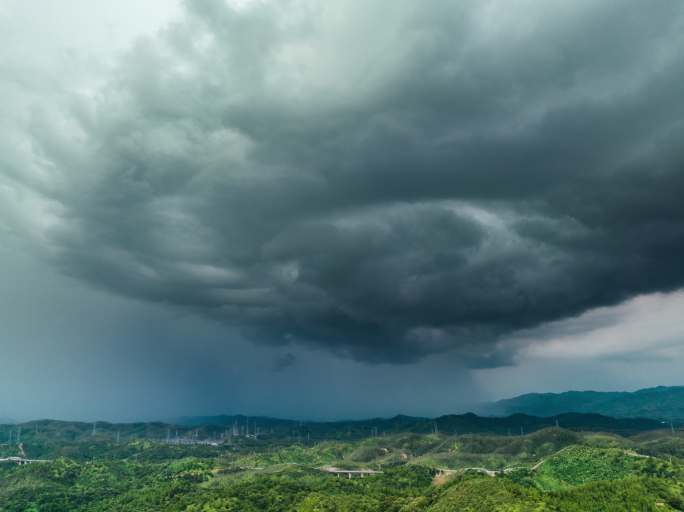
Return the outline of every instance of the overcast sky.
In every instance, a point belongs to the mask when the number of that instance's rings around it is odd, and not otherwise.
[[[633,389],[660,384],[679,384],[684,354],[684,101],[684,3],[674,0],[425,0],[230,1],[222,0],[0,0],[0,417],[132,420],[195,414],[238,413],[307,418],[330,418],[461,412],[476,402],[532,391]]]

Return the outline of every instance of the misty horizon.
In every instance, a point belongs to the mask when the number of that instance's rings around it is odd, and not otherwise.
[[[212,411],[180,412],[172,416],[162,417],[142,417],[124,419],[84,417],[77,418],[67,417],[45,417],[13,418],[5,416],[0,416],[0,424],[7,423],[32,423],[44,421],[78,422],[89,423],[97,422],[114,424],[143,423],[154,422],[171,423],[182,422],[186,420],[206,418],[237,417],[252,419],[261,419],[323,423],[354,422],[381,419],[390,419],[398,417],[408,417],[429,419],[452,415],[474,414],[479,416],[492,417],[504,417],[510,415],[503,412],[494,412],[490,409],[499,402],[534,395],[561,395],[569,393],[581,393],[590,392],[607,393],[614,392],[627,394],[664,389],[671,389],[684,388],[684,386],[655,386],[650,388],[626,389],[568,389],[556,391],[533,391],[513,396],[503,396],[484,402],[479,402],[461,406],[453,410],[436,411],[432,414],[412,414],[406,411],[389,412],[383,415],[374,416],[364,415],[318,417],[274,416],[256,411],[251,414],[246,414],[240,411]],[[553,417],[557,414],[547,414],[539,417]]]

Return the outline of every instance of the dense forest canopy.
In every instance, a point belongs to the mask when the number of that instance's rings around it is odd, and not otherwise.
[[[411,512],[482,511],[579,511],[684,510],[684,433],[675,427],[653,430],[636,421],[630,433],[547,426],[526,434],[500,431],[520,416],[488,420],[496,429],[468,433],[440,430],[422,431],[423,419],[400,417],[394,422],[414,429],[387,431],[377,427],[393,425],[392,420],[369,420],[345,431],[337,424],[326,424],[328,431],[298,423],[295,428],[284,420],[252,419],[233,417],[233,425],[169,425],[162,423],[113,424],[43,421],[0,427],[0,437],[8,436],[0,448],[0,512],[102,512],[114,510],[124,512]],[[376,425],[363,435],[358,426]],[[595,421],[595,416],[587,415],[584,420]],[[614,422],[613,426],[624,427],[624,422]]]

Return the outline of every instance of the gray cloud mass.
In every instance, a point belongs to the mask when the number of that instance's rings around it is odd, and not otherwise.
[[[182,17],[154,37],[140,40],[88,94],[64,87],[48,105],[33,104],[22,120],[30,150],[4,154],[0,172],[20,190],[46,205],[31,235],[48,259],[63,272],[122,295],[193,311],[235,327],[255,342],[280,345],[306,344],[366,362],[410,362],[432,353],[454,351],[466,366],[485,367],[509,364],[513,352],[495,343],[505,336],[650,292],[684,287],[684,166],[684,102],[680,101],[684,72],[684,3],[667,0],[548,1],[259,2],[237,11],[220,0],[189,0]],[[35,172],[26,172],[27,153]]]

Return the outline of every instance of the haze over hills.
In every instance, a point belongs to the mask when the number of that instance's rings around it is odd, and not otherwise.
[[[13,446],[22,442],[32,457],[50,459],[62,456],[88,460],[95,456],[113,456],[120,453],[122,446],[130,443],[177,444],[204,446],[232,445],[233,441],[249,439],[256,446],[314,445],[318,443],[341,442],[354,442],[365,439],[390,437],[398,435],[452,437],[472,435],[479,436],[522,437],[552,429],[581,433],[594,432],[622,436],[667,433],[671,430],[658,420],[642,418],[612,418],[596,414],[568,413],[550,417],[539,417],[522,414],[516,414],[506,417],[484,417],[469,413],[460,415],[447,415],[434,418],[422,418],[399,415],[392,418],[377,418],[357,421],[309,422],[262,417],[226,416],[186,418],[173,423],[153,422],[119,423],[42,420],[13,424],[0,425],[0,457],[3,452],[13,453]]]
[[[649,418],[674,421],[684,419],[684,386],[659,386],[631,392],[571,391],[560,393],[530,393],[498,401],[483,408],[480,412],[489,415],[504,416],[519,413],[534,415],[551,416],[570,412],[583,413],[594,413],[619,418]]]
[[[181,418],[178,423],[187,427],[230,427],[234,425],[253,429],[257,426],[263,432],[269,431],[281,435],[289,435],[295,430],[308,434],[313,438],[322,438],[342,436],[365,436],[372,432],[376,434],[408,432],[420,434],[434,432],[453,434],[476,433],[505,434],[516,434],[533,432],[541,429],[558,425],[568,429],[603,431],[626,434],[662,428],[662,424],[659,420],[644,418],[613,418],[599,414],[579,413],[567,413],[550,416],[535,416],[524,414],[515,414],[504,417],[489,417],[479,416],[473,413],[446,415],[434,418],[427,418],[398,415],[392,418],[377,418],[353,421],[317,422],[306,422],[260,417],[232,416],[228,415]]]
[[[478,414],[451,414],[433,418],[398,415],[392,418],[379,418],[351,421],[305,422],[309,426],[319,429],[340,428],[380,428],[390,431],[404,431],[427,432],[435,426],[475,432],[488,431],[505,432],[513,426],[536,429],[540,426],[553,425],[557,419],[569,428],[601,428],[605,426],[607,430],[620,429],[620,419],[647,419],[654,425],[664,421],[684,422],[684,386],[658,386],[631,392],[570,391],[561,393],[530,393],[484,405],[475,409]],[[250,418],[240,415],[184,416],[172,421],[181,425],[196,426],[202,425],[227,426],[237,423],[243,424]],[[295,420],[258,417],[251,420],[272,427],[290,428],[303,422]]]
[[[436,417],[416,416],[400,414],[393,417],[378,417],[354,420],[316,421],[265,416],[230,415],[224,414],[216,415],[186,416],[153,422],[141,421],[120,425],[155,425],[189,427],[230,427],[235,424],[243,425],[254,424],[274,430],[286,431],[304,425],[311,431],[323,432],[356,430],[363,431],[374,428],[390,432],[431,432],[434,428],[464,432],[489,432],[506,433],[509,429],[523,427],[527,432],[555,425],[557,421],[565,427],[573,429],[603,429],[609,431],[635,431],[660,428],[663,421],[672,421],[678,424],[684,424],[684,386],[658,386],[631,392],[570,391],[559,393],[529,393],[475,407],[473,412],[462,414],[447,414]],[[36,421],[23,422],[0,416],[0,425],[41,423]],[[115,425],[115,423],[99,421],[99,425]],[[58,421],[64,423],[80,424],[82,422]]]

